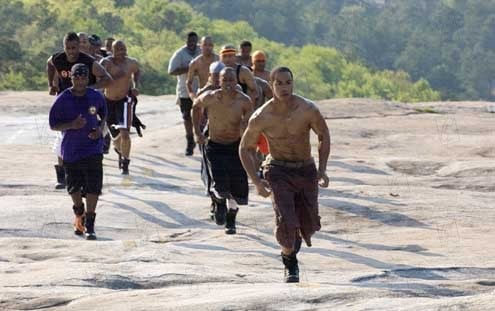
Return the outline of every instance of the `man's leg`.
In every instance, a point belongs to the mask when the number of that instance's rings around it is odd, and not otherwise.
[[[84,234],[85,228],[84,229],[85,213],[84,206],[81,193],[81,189],[83,184],[84,177],[78,163],[74,163],[70,164],[65,164],[65,170],[67,173],[67,190],[71,197],[73,204],[73,211],[75,216],[73,225],[75,234],[80,235]]]
[[[187,156],[192,156],[195,146],[193,131],[193,127],[191,114],[192,106],[192,100],[188,98],[180,98],[180,108],[182,116],[185,129],[186,135],[187,144],[185,154]]]
[[[119,129],[120,132],[118,137],[120,138],[120,149],[122,157],[122,174],[127,175],[129,174],[129,170],[128,167],[130,162],[130,158],[131,142],[129,131],[128,129]]]
[[[98,200],[102,187],[103,178],[102,159],[102,155],[98,156],[94,156],[86,160],[87,166],[85,172],[85,184],[84,188],[86,192],[86,207],[87,205],[85,222],[86,234],[86,240],[96,240],[96,236],[94,227],[95,223],[96,213],[95,213]]]
[[[65,171],[63,165],[63,161],[61,157],[57,157],[58,163],[55,167],[56,172],[57,182],[55,186],[55,189],[64,189],[66,185],[66,180]]]

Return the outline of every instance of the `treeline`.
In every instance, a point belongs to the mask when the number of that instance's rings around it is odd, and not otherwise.
[[[128,54],[138,59],[142,67],[143,92],[150,95],[171,94],[175,92],[176,78],[167,74],[168,61],[175,50],[184,44],[186,33],[194,29],[199,35],[213,35],[217,50],[225,43],[237,44],[244,39],[252,40],[254,49],[264,49],[269,56],[269,66],[288,65],[294,70],[297,92],[312,99],[320,99],[336,97],[370,97],[413,102],[439,99],[439,93],[432,90],[426,80],[422,79],[413,82],[405,71],[373,71],[356,59],[350,58],[333,48],[310,44],[298,46],[289,46],[265,38],[265,30],[255,31],[246,20],[234,22],[209,18],[195,10],[184,1],[144,0],[77,0],[53,1],[43,0],[0,0],[0,19],[2,23],[0,30],[0,90],[46,90],[47,86],[45,71],[46,59],[55,52],[62,49],[62,37],[68,31],[94,33],[103,38],[110,36],[124,40],[128,47]]]
[[[492,99],[490,92],[495,80],[495,0],[316,0],[263,0],[239,1],[232,5],[232,1],[220,0],[187,0],[194,8],[212,18],[224,18],[230,20],[244,20],[269,39],[292,45],[314,44],[334,47],[352,59],[358,59],[378,70],[402,70],[408,72],[413,80],[426,79],[434,89],[440,91],[444,99]]]

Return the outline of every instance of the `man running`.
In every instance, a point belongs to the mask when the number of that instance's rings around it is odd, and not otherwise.
[[[203,88],[207,84],[209,77],[209,70],[210,64],[220,59],[213,51],[214,45],[212,38],[208,36],[201,38],[200,45],[201,51],[201,55],[192,60],[189,66],[186,83],[187,89],[189,94],[189,98],[193,100],[193,102],[196,97],[196,90],[193,89],[193,83],[195,78],[197,77],[199,81],[199,88]]]
[[[190,62],[195,58],[200,55],[201,51],[200,47],[197,44],[198,40],[198,36],[194,31],[187,34],[187,40],[186,45],[175,51],[169,62],[168,71],[169,74],[177,76],[177,92],[178,102],[184,123],[187,143],[186,147],[185,156],[192,156],[195,146],[191,116],[191,111],[193,103],[186,86],[187,75]],[[194,91],[197,90],[198,86],[194,82],[191,89]]]
[[[105,44],[104,51],[106,52],[106,56],[104,57],[111,56],[112,50],[112,45],[115,40],[113,37],[109,37],[105,39]]]
[[[225,224],[225,234],[236,234],[236,228],[235,221],[238,210],[238,205],[248,205],[248,189],[247,176],[240,161],[238,151],[240,138],[252,111],[252,106],[250,98],[238,89],[235,70],[231,68],[224,68],[220,73],[220,89],[205,93],[198,97],[193,107],[194,130],[198,144],[206,144],[205,148],[209,171],[212,181],[211,188],[212,198],[215,202],[214,219],[219,226]],[[207,109],[208,117],[208,126],[209,136],[207,142],[205,135],[201,132],[199,120],[203,109]]]
[[[107,112],[104,98],[98,91],[88,88],[89,78],[89,69],[85,64],[80,63],[73,65],[71,71],[72,87],[67,89],[58,96],[50,110],[49,123],[52,130],[63,132],[62,155],[67,176],[67,189],[73,201],[73,210],[75,215],[74,228],[75,234],[80,235],[86,233],[86,239],[95,241],[96,237],[94,227],[96,206],[102,187],[103,172],[102,167],[102,156],[103,141],[101,136]],[[86,211],[82,198],[81,192],[85,192],[86,200]]]
[[[206,157],[206,151],[203,144],[199,144],[199,148],[202,156],[201,161],[201,178],[205,187],[206,194],[210,196],[211,200],[210,209],[210,217],[214,220],[215,203],[210,189],[211,185],[211,177],[209,171],[208,165],[208,161]],[[203,94],[220,88],[220,73],[226,66],[222,63],[218,61],[212,63],[209,67],[209,76],[208,80],[206,84],[203,88],[198,91],[197,96],[198,97]],[[193,119],[193,123],[199,123],[200,130],[206,138],[208,136],[208,128],[207,124],[208,120],[208,117],[206,109],[202,109],[198,115],[192,115]],[[198,120],[194,118],[200,118]]]
[[[250,41],[242,41],[240,44],[240,53],[237,57],[237,63],[238,63],[249,68],[253,67],[252,66],[252,62],[251,55],[252,45]]]
[[[79,32],[78,34],[80,46],[80,51],[87,54],[91,54],[90,51],[90,46],[89,37],[86,33],[82,32]]]
[[[236,79],[238,83],[241,87],[243,92],[248,95],[251,99],[254,107],[258,95],[256,83],[253,75],[251,71],[247,67],[240,64],[236,63],[236,49],[231,45],[226,45],[221,48],[220,54],[220,61],[228,67],[234,68],[236,73]]]
[[[262,51],[258,50],[253,53],[252,57],[252,61],[253,65],[252,67],[254,76],[262,79],[269,82],[270,80],[270,73],[269,71],[265,69],[266,61],[267,59],[265,53]]]
[[[244,167],[260,195],[264,197],[271,196],[276,218],[275,236],[282,249],[282,258],[285,269],[285,282],[299,282],[299,270],[296,256],[304,239],[308,247],[311,246],[311,236],[321,228],[318,210],[318,180],[321,187],[328,187],[329,179],[326,173],[326,168],[330,150],[330,135],[325,120],[315,104],[293,93],[293,75],[288,67],[277,67],[271,73],[271,82],[274,98],[268,102],[254,113],[242,138],[239,152]],[[270,147],[270,155],[266,162],[265,174],[266,180],[260,179],[256,173],[256,146],[260,134],[265,134]],[[310,133],[311,128],[318,136],[318,142],[319,166],[317,170],[311,154]]]
[[[133,101],[132,97],[137,97],[139,94],[138,86],[140,75],[139,65],[136,59],[128,57],[126,46],[123,41],[118,40],[113,43],[112,50],[112,56],[103,59],[101,63],[114,79],[112,83],[105,88],[104,92],[109,112],[107,120],[107,124],[113,138],[115,149],[119,156],[119,166],[123,175],[129,175],[130,153],[131,149],[130,128],[132,124],[133,108]]]
[[[78,36],[75,32],[69,32],[64,37],[63,41],[64,51],[54,54],[48,58],[46,67],[48,80],[49,95],[57,95],[66,89],[72,87],[72,82],[70,74],[72,66],[77,63],[83,63],[90,69],[89,76],[89,83],[91,88],[101,88],[111,82],[111,78],[104,68],[90,56],[80,51],[79,45],[80,40]],[[65,175],[61,153],[61,145],[62,139],[61,134],[57,136],[54,145],[54,150],[58,158],[58,163],[55,167],[57,179],[56,189],[61,189],[65,188]]]
[[[95,34],[94,34],[90,36],[89,35],[88,40],[90,44],[90,54],[95,60],[99,61],[105,56],[101,53],[105,51],[101,51],[102,43],[100,37]]]

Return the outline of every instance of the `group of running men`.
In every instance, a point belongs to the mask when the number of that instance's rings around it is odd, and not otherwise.
[[[271,197],[275,214],[275,236],[281,247],[286,282],[300,282],[297,256],[303,240],[310,247],[312,235],[321,228],[318,210],[318,185],[328,187],[329,180],[325,172],[330,151],[330,136],[325,120],[315,104],[293,93],[293,74],[288,67],[278,67],[270,72],[265,69],[267,58],[262,50],[251,54],[252,44],[247,40],[240,44],[240,55],[233,45],[224,45],[217,55],[214,51],[214,42],[210,36],[202,37],[198,45],[198,35],[190,31],[185,45],[175,52],[169,62],[168,73],[177,76],[177,100],[183,119],[186,135],[186,156],[192,156],[198,143],[202,159],[201,176],[211,200],[211,217],[219,225],[225,226],[225,234],[236,234],[236,217],[240,206],[248,203],[248,175],[261,196]],[[96,44],[95,35],[89,37],[89,43],[95,48],[84,49],[84,34],[68,33],[64,38],[64,51],[49,58],[47,65],[50,94],[58,95],[50,112],[50,127],[64,134],[59,141],[59,163],[56,168],[60,183],[65,182],[73,201],[75,234],[86,234],[86,239],[96,239],[94,227],[96,205],[102,186],[103,137],[108,130],[119,158],[119,165],[124,175],[129,173],[130,138],[129,133],[133,115],[133,106],[138,95],[139,66],[136,60],[127,56],[125,44],[119,40],[109,44],[103,49]],[[318,136],[318,169],[311,155],[310,133],[312,129]],[[86,196],[86,209],[82,202]]]

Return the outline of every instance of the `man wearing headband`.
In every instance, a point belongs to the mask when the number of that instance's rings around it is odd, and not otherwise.
[[[193,84],[195,78],[199,79],[199,88],[203,88],[206,84],[208,80],[209,76],[209,68],[210,64],[220,59],[213,51],[214,44],[212,38],[208,36],[201,38],[200,44],[201,50],[201,55],[193,59],[189,65],[186,84],[188,90],[189,96],[193,101],[196,97],[196,90],[193,89]]]
[[[128,57],[126,46],[122,40],[116,40],[112,46],[112,56],[103,59],[101,63],[114,79],[113,83],[107,86],[104,91],[109,113],[107,120],[107,124],[113,139],[115,150],[119,156],[119,168],[124,176],[129,174],[130,153],[131,149],[130,128],[132,125],[134,98],[139,95],[138,87],[140,75],[139,65],[136,59]]]
[[[220,54],[220,61],[228,67],[234,68],[236,72],[236,78],[238,83],[241,87],[243,92],[248,95],[251,99],[254,107],[258,94],[254,76],[250,70],[246,67],[236,62],[236,49],[231,45],[226,45],[221,48]]]
[[[204,145],[211,182],[210,193],[212,199],[215,203],[214,212],[214,219],[218,225],[225,225],[225,234],[236,234],[236,229],[235,221],[238,210],[238,205],[248,205],[248,189],[247,176],[240,161],[238,152],[240,137],[252,112],[252,104],[250,98],[238,89],[235,70],[227,66],[220,73],[220,89],[204,93],[195,100],[193,110],[194,130],[198,144]],[[202,132],[200,126],[201,114],[202,110],[206,110],[208,114],[208,141]]]
[[[264,52],[259,50],[253,53],[252,57],[252,61],[253,65],[252,67],[254,76],[258,77],[268,82],[269,82],[270,71],[265,70],[266,60],[266,56]]]
[[[72,199],[75,217],[74,226],[74,233],[78,235],[86,234],[86,240],[96,240],[94,227],[96,206],[101,192],[103,176],[102,164],[103,154],[103,144],[102,133],[107,111],[103,96],[97,91],[87,87],[89,82],[89,69],[85,64],[79,63],[71,67],[71,78],[73,86],[62,92],[56,99],[50,110],[49,123],[52,130],[62,132],[63,136],[61,152],[67,177],[67,190]],[[81,192],[85,193],[86,201],[86,210],[82,197]]]
[[[80,39],[75,32],[69,32],[64,37],[63,41],[64,51],[54,54],[48,58],[46,67],[48,80],[49,95],[57,95],[66,89],[72,87],[71,72],[72,66],[77,63],[83,63],[90,69],[89,76],[89,83],[92,88],[100,88],[111,82],[111,78],[104,68],[89,55],[80,51]],[[57,155],[58,163],[55,167],[57,179],[56,189],[61,189],[65,188],[65,174],[60,151],[62,139],[59,132],[54,143],[54,151]]]
[[[195,58],[200,55],[201,51],[200,47],[197,44],[198,40],[198,36],[194,31],[187,34],[187,40],[186,45],[175,51],[169,62],[168,71],[169,74],[177,76],[177,99],[183,119],[186,135],[187,144],[185,154],[187,156],[192,156],[195,146],[191,116],[191,111],[193,103],[188,91],[186,83],[190,62]],[[197,83],[193,83],[191,89],[194,93],[198,88]]]
[[[296,255],[300,249],[303,240],[311,247],[311,236],[321,228],[320,219],[318,212],[318,180],[321,187],[328,188],[329,181],[326,171],[327,163],[330,151],[330,134],[325,120],[315,104],[300,96],[293,94],[293,76],[291,70],[286,67],[279,67],[272,70],[270,79],[274,97],[263,106],[259,108],[250,120],[242,139],[239,152],[244,167],[260,195],[264,197],[271,196],[276,218],[275,236],[282,250],[281,256],[285,269],[285,282],[299,282],[299,269]],[[257,175],[256,160],[256,152],[257,144],[260,134],[264,134],[268,141],[270,148],[270,155],[266,161],[265,176],[267,180],[263,180]],[[318,135],[318,171],[311,155],[310,133],[311,129]]]
[[[252,45],[250,41],[245,40],[240,43],[240,53],[237,57],[237,63],[238,63],[249,68],[250,68],[252,67],[252,63],[251,56]]]

